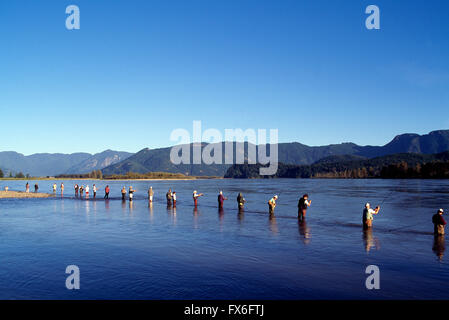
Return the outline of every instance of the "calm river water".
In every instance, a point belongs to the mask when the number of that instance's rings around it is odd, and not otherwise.
[[[449,181],[425,180],[209,180],[187,181],[65,181],[65,195],[47,199],[0,199],[0,299],[310,299],[449,299],[449,255],[445,257],[445,239],[434,240],[431,218],[439,207],[449,209]],[[372,232],[364,233],[361,227],[361,216],[365,201],[376,205],[383,202],[381,212],[375,218]],[[74,183],[89,185],[95,183],[100,190],[97,200],[74,198]],[[305,224],[297,221],[297,200],[306,191],[313,201]],[[367,290],[365,286],[367,265],[377,265],[380,270],[380,290]],[[77,265],[80,270],[80,290],[68,290],[65,285],[67,265]],[[131,184],[138,191],[132,204],[120,201],[120,188]],[[177,192],[177,209],[167,208],[164,195],[170,187]],[[26,181],[0,181],[0,188],[7,186],[12,190],[24,190]],[[267,201],[275,194],[280,195],[274,217],[268,216]],[[236,205],[237,192],[243,192],[247,202],[245,212],[239,215]],[[228,198],[221,213],[217,208],[217,195],[220,188]],[[199,200],[198,211],[193,208],[192,193],[195,189],[204,194]],[[145,192],[151,184],[155,192],[155,201],[150,207]],[[50,192],[52,181],[39,181],[40,191]],[[110,185],[112,199],[103,201],[105,183]],[[35,181],[29,181],[33,189]]]

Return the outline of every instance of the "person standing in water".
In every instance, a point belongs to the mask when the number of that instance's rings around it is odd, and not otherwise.
[[[204,195],[202,193],[200,194],[199,195],[195,189],[193,193],[194,206],[197,207],[198,203],[198,198]]]
[[[61,188],[61,195],[63,195],[64,191],[64,183],[61,183],[60,190]]]
[[[54,183],[53,186],[53,193],[56,193],[57,187],[56,183]]]
[[[86,198],[90,197],[89,196],[89,191],[90,189],[88,185],[87,185],[85,189],[86,194]]]
[[[242,193],[239,193],[237,197],[237,199],[238,207],[239,211],[243,211],[244,207],[244,205],[246,201],[243,196]]]
[[[79,193],[79,188],[78,184],[75,184],[74,188],[75,190],[75,197],[77,197]]]
[[[310,207],[312,200],[308,200],[308,194],[304,194],[299,200],[298,205],[298,217],[299,219],[303,219],[305,218],[308,207]]]
[[[126,188],[124,185],[121,191],[122,199],[122,201],[126,201],[126,192],[127,194]]]
[[[373,215],[377,215],[380,209],[380,206],[378,206],[374,209],[371,208],[369,203],[366,203],[365,208],[364,208],[362,217],[363,227],[365,229],[371,228],[372,226],[373,219]]]
[[[172,195],[173,207],[176,208],[176,200],[177,202],[176,192],[174,191],[173,190]]]
[[[434,225],[434,235],[437,236],[444,235],[445,233],[445,228],[446,222],[442,215],[443,215],[444,211],[443,209],[439,209],[437,213],[432,217],[432,221]]]
[[[97,189],[95,184],[93,184],[93,196],[94,200],[96,197]]]
[[[172,202],[172,197],[173,195],[171,190],[170,188],[166,194],[166,196],[167,206],[171,206]]]
[[[109,199],[110,188],[108,184],[105,188],[105,194],[104,199]]]
[[[133,197],[134,193],[138,190],[134,190],[132,186],[129,187],[129,193],[128,191],[129,195],[129,201],[133,201]]]
[[[272,214],[274,213],[274,210],[276,206],[276,201],[278,198],[278,196],[276,195],[274,195],[273,198],[271,198],[268,202],[269,209],[269,213]]]
[[[84,186],[82,184],[79,189],[80,197],[84,196],[83,195],[84,190]]]
[[[148,191],[148,194],[149,202],[152,202],[153,200],[154,192],[151,185]]]
[[[223,209],[224,201],[228,199],[227,198],[223,196],[223,193],[220,189],[218,197],[218,205],[219,209]]]
[[[35,193],[39,192],[38,191],[39,187],[37,183],[34,185]]]
[[[29,183],[27,181],[26,186],[26,193],[29,193],[30,189]]]

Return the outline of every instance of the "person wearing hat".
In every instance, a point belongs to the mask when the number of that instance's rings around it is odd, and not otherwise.
[[[244,207],[244,205],[246,201],[244,198],[242,193],[240,192],[237,197],[237,199],[238,207],[239,211],[243,211]]]
[[[128,193],[129,195],[129,201],[133,201],[133,197],[134,193],[138,190],[135,189],[134,190],[132,186],[130,186],[129,189]]]
[[[194,190],[193,193],[194,206],[197,207],[198,203],[198,197],[203,196],[202,192],[201,194],[198,194],[196,190]]]
[[[308,207],[310,207],[312,200],[309,200],[308,198],[308,194],[305,194],[299,199],[298,204],[298,219],[305,219],[306,214]]]
[[[126,188],[124,185],[122,189],[121,188],[122,201],[126,201],[126,192],[127,194]]]
[[[172,204],[172,198],[173,194],[171,188],[170,188],[166,194],[166,196],[167,206],[171,206]]]
[[[278,196],[276,195],[274,195],[273,198],[271,198],[268,202],[269,209],[269,213],[272,214],[274,213],[274,210],[276,206],[276,201],[278,198]]]
[[[219,209],[223,209],[224,201],[229,199],[227,199],[227,198],[223,196],[223,193],[220,189],[218,197],[218,207]]]
[[[432,221],[434,225],[434,235],[438,236],[440,235],[444,235],[446,222],[442,215],[443,215],[444,211],[443,209],[439,209],[437,213],[432,217]]]
[[[366,203],[365,207],[363,211],[362,222],[363,220],[363,228],[366,229],[370,228],[372,227],[373,215],[379,214],[378,213],[380,209],[380,206],[378,206],[374,209],[371,208],[369,203]]]

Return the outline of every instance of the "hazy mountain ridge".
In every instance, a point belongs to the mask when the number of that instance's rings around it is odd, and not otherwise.
[[[100,170],[106,167],[114,164],[124,160],[133,155],[132,153],[115,151],[111,150],[107,150],[100,153],[95,154],[85,160],[70,168],[64,173],[69,174],[81,174],[88,173],[95,170]]]
[[[95,159],[96,156],[100,156],[100,160],[103,153],[93,155],[88,153],[78,153],[66,154],[54,153],[56,154],[45,153],[33,154],[28,156],[12,151],[8,151],[4,152],[0,152],[0,167],[5,168],[4,173],[5,175],[11,171],[14,174],[20,172],[34,176],[53,176],[67,172],[71,168],[79,167],[81,169],[83,164],[90,159]],[[111,152],[122,155],[123,154],[132,154],[112,151]],[[98,169],[102,169],[102,167],[98,167]],[[111,164],[112,162],[107,163]]]

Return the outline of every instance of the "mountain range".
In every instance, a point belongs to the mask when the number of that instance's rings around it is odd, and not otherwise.
[[[435,154],[449,150],[449,130],[437,130],[425,135],[411,134],[404,134],[396,136],[392,141],[383,146],[360,146],[353,143],[347,143],[335,144],[324,146],[308,146],[297,142],[289,143],[282,143],[278,144],[278,161],[285,164],[305,165],[309,165],[327,157],[334,156],[342,156],[344,161],[349,157],[361,159],[366,158],[371,158],[400,153]],[[103,169],[103,174],[107,175],[114,174],[125,174],[130,171],[140,173],[153,172],[157,171],[179,173],[190,175],[204,176],[208,175],[219,176],[223,176],[231,165],[227,164],[216,164],[208,165],[204,164],[178,165],[174,165],[170,160],[170,154],[171,148],[150,149],[146,148],[123,161],[114,164]],[[245,147],[244,158],[247,159],[248,155],[248,143],[244,143]],[[230,142],[233,144],[234,156],[234,161],[236,146],[240,143]],[[190,144],[191,156],[192,159],[192,144]],[[202,148],[206,147],[207,143],[203,143]],[[221,143],[224,154],[224,143]],[[255,147],[258,151],[259,146]]]
[[[132,153],[113,151],[108,150],[93,155],[88,153],[58,154],[60,153],[53,154],[47,153],[35,154],[27,156],[19,153],[10,151],[4,152],[0,152],[0,167],[6,176],[10,172],[14,174],[20,172],[34,176],[53,176],[66,173],[86,173],[95,170],[99,170],[107,166],[123,160],[132,155]]]
[[[15,152],[0,152],[0,168],[6,173],[11,172],[15,173],[20,172],[34,176],[53,176],[61,174],[81,174],[96,170],[102,170],[104,175],[119,174],[125,174],[131,171],[139,173],[156,172],[168,172],[199,176],[224,176],[231,164],[185,164],[175,165],[170,160],[171,147],[152,149],[146,148],[134,154],[126,152],[108,150],[93,155],[88,153],[58,154],[41,153],[28,156]],[[279,162],[286,164],[303,165],[309,165],[328,157],[337,156],[341,157],[341,161],[367,159],[400,153],[435,154],[449,150],[449,130],[437,130],[424,135],[412,134],[402,134],[397,136],[390,142],[383,146],[362,146],[352,143],[333,144],[324,146],[310,146],[295,142],[278,144]],[[244,143],[244,158],[248,159],[248,143]],[[230,142],[235,150],[238,145],[243,143]],[[203,143],[200,148],[205,148],[209,144]],[[192,150],[193,144],[188,146]],[[257,150],[261,146],[254,146]],[[225,150],[223,146],[223,160]]]

